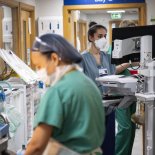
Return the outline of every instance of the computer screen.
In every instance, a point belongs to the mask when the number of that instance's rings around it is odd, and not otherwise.
[[[138,62],[140,61],[141,41],[141,37],[144,36],[151,36],[152,44],[151,43],[152,49],[151,47],[152,53],[152,58],[155,58],[155,25],[150,25],[146,26],[140,26],[132,27],[114,28],[112,31],[112,51],[111,60],[112,64],[116,64],[117,65],[123,63],[129,62],[130,60],[133,62]],[[121,49],[118,47],[121,46]],[[119,52],[118,51],[122,50]],[[144,44],[143,46],[145,46]],[[118,52],[119,54],[118,56]],[[114,50],[115,49],[117,50]]]

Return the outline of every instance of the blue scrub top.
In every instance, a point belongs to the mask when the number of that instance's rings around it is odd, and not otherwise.
[[[101,60],[101,65],[97,64],[96,60],[93,55],[89,52],[88,51],[84,51],[82,54],[83,60],[80,65],[83,69],[83,72],[90,78],[95,82],[99,89],[100,89],[101,93],[107,93],[107,88],[104,86],[99,82],[95,80],[98,76],[99,78],[99,68],[101,67],[107,69],[108,72],[107,75],[111,75],[115,74],[115,65],[111,64],[111,57],[110,55],[105,53],[101,51],[100,50]]]

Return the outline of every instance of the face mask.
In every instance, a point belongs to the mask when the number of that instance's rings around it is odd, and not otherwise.
[[[81,71],[81,70],[77,65],[71,64],[73,65],[60,66],[56,67],[56,68],[55,72],[50,75],[48,75],[46,69],[44,68],[37,71],[37,73],[41,81],[42,81],[46,84],[52,86],[56,84],[64,75],[65,74],[69,71],[73,69],[75,69]]]
[[[95,40],[95,46],[99,49],[104,51],[105,46],[106,48],[107,42],[107,41],[105,37],[102,38],[97,40]]]
[[[47,68],[43,68],[41,69],[36,71],[36,72],[38,75],[39,79],[43,82],[48,85],[50,84],[50,76],[48,76],[46,69]]]
[[[64,74],[70,70],[71,68],[72,70],[72,65],[67,65],[65,66],[57,66],[55,72],[50,75],[50,85],[52,86],[56,84],[58,80],[59,81],[62,77],[63,75],[64,77]]]

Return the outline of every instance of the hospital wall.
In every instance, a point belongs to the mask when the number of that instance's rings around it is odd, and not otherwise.
[[[40,16],[62,16],[63,12],[62,8],[63,4],[63,0],[55,0],[57,1],[53,0],[17,0],[17,1],[32,5],[36,5],[36,18]],[[155,18],[155,10],[154,8],[155,4],[155,0],[146,0],[147,6],[147,24],[152,24],[150,20],[152,19],[150,18]],[[40,11],[40,10],[44,10],[45,11]]]
[[[146,0],[147,6],[147,24],[155,24],[155,21],[154,23],[150,21],[152,20],[150,19],[155,19],[155,9],[154,8],[155,4],[155,0]]]
[[[63,0],[35,0],[36,2],[36,18],[40,17],[41,16],[62,16],[63,14]]]
[[[38,17],[55,16],[63,16],[63,0],[55,0],[57,1],[51,0],[16,0],[18,1],[32,5],[34,5],[36,8],[36,19],[37,21]],[[93,21],[95,18],[95,21],[104,25],[108,28],[109,22],[108,22],[110,19],[110,15],[105,14],[103,19],[103,14],[91,15],[87,15],[83,13],[81,13],[80,18],[84,20],[91,21]],[[155,4],[155,0],[146,0],[147,8],[147,24],[155,24],[151,22],[151,18],[155,18],[155,10],[154,8]],[[137,19],[137,16],[135,15],[126,15],[126,16],[121,19],[127,18],[125,19]]]
[[[40,16],[62,16],[63,12],[62,8],[63,6],[63,0],[55,0],[57,1],[51,0],[36,0],[36,18]],[[155,10],[154,8],[155,4],[155,0],[146,0],[147,6],[147,24],[151,24],[151,18],[155,18]],[[35,1],[33,0],[25,0],[28,1]],[[44,10],[45,11],[40,11],[40,10]]]

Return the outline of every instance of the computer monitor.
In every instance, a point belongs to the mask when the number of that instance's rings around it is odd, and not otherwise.
[[[114,28],[112,31],[112,51],[111,60],[112,64],[116,64],[117,65],[123,63],[129,62],[130,60],[133,62],[140,62],[141,43],[141,40],[142,36],[151,36],[152,43],[149,45],[153,46],[151,47],[152,53],[152,58],[155,58],[155,25],[149,25],[147,26],[140,26],[132,27]],[[120,51],[118,50],[122,50],[120,55],[119,56],[117,52]],[[121,45],[121,49],[117,46],[120,44]],[[144,45],[145,47],[145,43],[143,41]],[[117,51],[113,49],[117,49],[118,51]],[[127,50],[124,50],[125,49]]]

